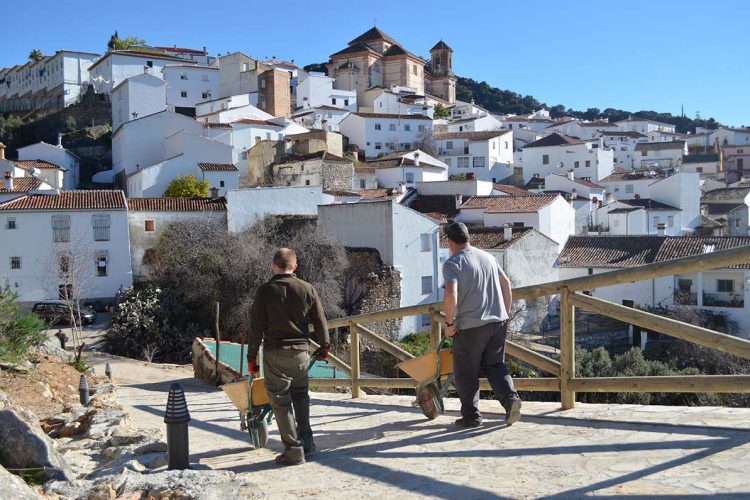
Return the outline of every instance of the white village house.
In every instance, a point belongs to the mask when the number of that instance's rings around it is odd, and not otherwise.
[[[411,150],[419,147],[424,141],[432,136],[432,119],[424,115],[395,115],[375,113],[349,113],[339,124],[339,131],[349,138],[350,144],[356,144],[359,148],[360,152],[364,152],[366,158],[374,158],[383,153],[389,153],[401,150]]]
[[[401,275],[400,296],[400,307],[439,301],[441,266],[439,259],[439,226],[434,220],[388,199],[383,201],[378,201],[320,206],[318,210],[318,226],[342,241],[345,246],[355,248],[371,248],[376,249],[385,265],[394,267]],[[402,320],[398,337],[402,338],[409,334],[429,330],[430,314],[417,316],[407,317]]]
[[[59,193],[26,195],[0,204],[0,217],[2,221],[3,243],[0,247],[0,283],[19,294],[19,301],[25,303],[60,298],[67,293],[88,301],[108,301],[115,297],[117,292],[132,285],[131,263],[126,200],[122,191],[64,191]]]
[[[418,149],[414,150],[395,152],[370,161],[360,162],[360,168],[374,168],[378,187],[385,188],[396,188],[400,186],[411,187],[418,182],[444,181],[448,179],[448,165]]]
[[[56,145],[49,144],[43,141],[18,148],[18,158],[17,165],[27,169],[38,169],[37,176],[55,188],[70,190],[75,189],[80,182],[80,158],[62,145],[62,134],[58,134],[58,140]]]
[[[552,173],[565,173],[573,169],[577,178],[595,182],[609,175],[613,170],[613,152],[600,146],[599,141],[583,141],[561,134],[553,133],[523,147],[522,151],[523,181],[527,183],[534,178],[543,178]]]
[[[483,132],[454,132],[435,134],[434,139],[438,152],[438,158],[449,166],[448,175],[473,174],[474,178],[488,181],[497,182],[513,174],[512,166],[513,160],[513,132],[509,130],[498,130]]]

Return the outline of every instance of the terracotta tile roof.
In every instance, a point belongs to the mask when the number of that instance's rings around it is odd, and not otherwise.
[[[13,178],[13,189],[9,191],[6,187],[6,183],[5,179],[0,177],[0,193],[7,193],[11,192],[16,193],[25,193],[38,188],[42,182],[39,178],[31,177]]]
[[[373,189],[365,189],[358,191],[361,200],[368,200],[381,199],[391,197],[394,195],[394,190],[390,188],[377,188]]]
[[[448,51],[453,52],[452,48],[451,48],[441,39],[440,41],[433,46],[430,50],[430,52],[435,51],[433,50],[445,49],[450,50]]]
[[[382,118],[387,119],[410,120],[432,120],[429,116],[417,114],[395,114],[373,113],[365,113],[360,112],[356,113],[351,113],[360,117],[369,118]]]
[[[201,125],[205,128],[223,128],[230,129],[232,128],[231,124],[227,123],[207,122],[205,122]]]
[[[192,49],[188,48],[174,47],[169,47],[155,46],[154,48],[160,49],[166,51],[181,53],[186,53],[206,55],[208,53],[204,50]]]
[[[594,121],[592,122],[578,122],[579,126],[584,127],[617,127],[619,126],[615,123],[608,122],[604,121]]]
[[[165,197],[161,198],[127,198],[127,205],[130,211],[151,212],[174,211],[226,211],[226,200],[222,197],[216,199],[204,198],[194,198],[178,197],[168,198]]]
[[[720,188],[703,193],[701,197],[701,202],[721,202],[725,201],[730,202],[742,202],[750,192],[750,188]]]
[[[452,195],[418,195],[409,206],[412,209],[425,215],[438,213],[447,218],[452,218],[456,216],[459,211],[456,207],[456,197]]]
[[[666,204],[653,200],[649,198],[641,198],[637,199],[621,200],[622,202],[635,207],[642,207],[648,210],[654,211],[657,210],[678,211],[682,211],[682,209]]]
[[[567,145],[585,144],[585,142],[568,136],[563,134],[553,133],[526,145],[522,149],[530,148],[543,147]]]
[[[646,151],[650,150],[655,151],[659,151],[677,149],[683,149],[685,145],[685,141],[662,141],[660,142],[645,142],[637,143],[635,147],[635,151]]]
[[[270,126],[280,128],[284,128],[277,124],[268,121],[266,120],[242,118],[244,119],[239,119],[232,122],[232,124],[256,125],[266,126]],[[227,111],[225,110],[219,110],[222,111]]]
[[[584,179],[576,178],[575,178],[571,181],[580,185],[595,189],[605,189],[605,187],[592,182],[588,181]],[[563,174],[553,174],[562,177],[567,178],[567,176]]]
[[[644,180],[655,180],[665,177],[661,174],[651,175],[650,172],[644,171],[626,171],[619,172],[613,171],[613,173],[606,177],[599,180],[600,183],[629,181]]]
[[[232,164],[218,163],[198,163],[199,169],[203,171],[238,171],[237,167]]]
[[[530,195],[533,194],[524,189],[515,186],[502,184],[493,184],[493,189],[505,193],[509,195]]]
[[[376,159],[360,163],[360,167],[368,167],[377,169],[384,168],[395,168],[403,166],[415,166],[414,160],[410,158],[406,158],[405,155],[412,151],[402,151],[389,154]],[[442,165],[436,165],[420,159],[419,163],[419,167],[428,167],[445,169],[446,167]]]
[[[355,191],[341,190],[331,189],[333,190],[323,190],[324,193],[332,196],[345,197],[360,197],[360,193]]]
[[[364,166],[360,165],[355,167],[354,172],[357,173],[374,174],[376,171],[375,167],[370,167]]]
[[[524,196],[506,195],[504,196],[474,196],[462,204],[460,208],[474,209],[479,208],[483,209],[487,213],[527,213],[536,212],[554,202],[558,197],[558,195],[528,195]]]
[[[356,43],[334,53],[330,57],[332,58],[336,56],[344,55],[362,52],[369,52],[380,55],[378,51],[367,45],[363,43]]]
[[[421,213],[425,216],[428,217],[439,224],[447,224],[449,221],[447,217],[443,214],[434,212],[430,212],[426,213]]]
[[[56,164],[42,160],[36,159],[38,160],[15,160],[14,163],[21,167],[26,168],[53,169],[65,170],[64,168]]]
[[[392,44],[397,44],[398,42],[380,30],[376,27],[373,27],[349,42],[350,45],[361,42],[376,41],[383,40],[388,42]]]
[[[471,245],[484,250],[498,250],[507,248],[525,236],[531,234],[532,228],[528,227],[513,227],[511,239],[506,240],[504,234],[504,228],[500,227],[473,227],[469,226],[469,232]],[[441,230],[441,237],[440,246],[444,248],[449,248],[448,239]]]
[[[512,117],[507,117],[502,120],[502,121],[509,122],[525,122],[529,121],[529,118],[522,116],[510,116]]]
[[[77,191],[62,191],[57,194],[40,194],[28,195],[0,204],[0,210],[4,211],[17,210],[114,210],[127,209],[123,191],[117,190],[79,190]]]
[[[464,132],[453,132],[433,135],[435,140],[465,139],[471,141],[486,141],[506,134],[510,132],[510,130],[499,130],[495,131]]]
[[[623,268],[661,262],[683,257],[750,245],[750,237],[715,237],[639,235],[637,236],[571,236],[559,256],[560,267],[580,267]],[[750,269],[750,263],[732,267],[738,269]]]
[[[697,163],[712,162],[719,162],[720,158],[718,153],[707,153],[703,154],[694,154],[684,155],[682,159],[683,164]]]

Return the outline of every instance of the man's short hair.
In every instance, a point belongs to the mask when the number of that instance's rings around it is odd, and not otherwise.
[[[445,234],[448,239],[453,242],[457,244],[464,244],[468,242],[470,238],[468,229],[464,223],[458,222],[453,223],[449,224],[445,227]]]
[[[273,264],[280,269],[287,270],[293,268],[297,261],[296,254],[292,249],[288,248],[279,248],[275,253],[273,257]]]

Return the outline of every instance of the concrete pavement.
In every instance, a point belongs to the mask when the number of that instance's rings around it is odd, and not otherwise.
[[[750,497],[750,479],[745,469],[750,460],[750,409],[665,407],[626,405],[580,405],[572,411],[560,412],[558,403],[525,403],[523,420],[509,429],[504,426],[498,402],[481,401],[486,420],[479,429],[457,430],[451,426],[457,416],[458,400],[447,400],[447,414],[431,422],[409,404],[413,398],[402,396],[368,396],[354,401],[345,394],[313,394],[312,422],[319,451],[303,466],[279,469],[273,463],[273,456],[283,448],[273,424],[268,449],[250,450],[249,437],[239,430],[239,417],[223,392],[192,378],[191,367],[164,366],[95,354],[90,362],[102,373],[107,360],[113,365],[119,401],[129,407],[134,425],[165,429],[162,420],[169,384],[178,380],[185,388],[192,420],[190,424],[191,460],[197,467],[249,474],[259,493],[277,498],[316,497],[343,498],[397,495],[401,498],[431,497],[464,499],[501,497],[524,498],[555,496],[563,498],[596,495],[674,496],[713,494]]]

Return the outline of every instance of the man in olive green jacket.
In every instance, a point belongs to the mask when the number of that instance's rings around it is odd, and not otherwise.
[[[295,276],[297,263],[295,251],[282,247],[274,255],[272,265],[274,276],[257,290],[252,308],[251,325],[247,359],[250,373],[257,374],[259,370],[256,358],[262,342],[264,348],[263,353],[265,384],[285,449],[284,453],[275,457],[278,465],[297,465],[305,462],[305,454],[311,454],[315,447],[309,420],[308,366],[310,359],[308,352],[310,334],[308,325],[313,324],[315,339],[322,346],[316,353],[316,359],[323,360],[328,356],[329,336],[323,306],[313,286]]]

